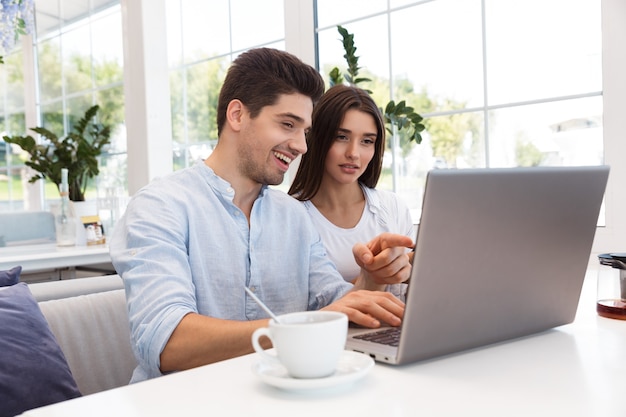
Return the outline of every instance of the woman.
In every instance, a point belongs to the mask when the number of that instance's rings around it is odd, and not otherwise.
[[[358,276],[360,269],[352,254],[352,247],[359,242],[365,242],[384,232],[408,235],[413,240],[415,233],[411,216],[407,207],[394,193],[375,189],[381,172],[385,145],[385,130],[383,118],[376,104],[366,91],[353,86],[337,85],[327,91],[313,110],[311,129],[307,136],[308,151],[302,157],[299,168],[288,193],[302,201],[321,236],[329,256],[346,281],[351,281]],[[405,284],[393,286],[392,291],[397,295],[404,290]]]

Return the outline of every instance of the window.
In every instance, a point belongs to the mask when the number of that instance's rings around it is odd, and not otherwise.
[[[615,109],[621,106],[603,95],[601,29],[609,36],[609,27],[601,28],[601,6],[609,11],[602,18],[621,15],[619,0],[412,0],[299,0],[298,8],[281,0],[159,0],[167,5],[167,54],[169,58],[174,169],[179,169],[209,155],[216,141],[215,108],[220,85],[231,60],[239,53],[253,47],[266,46],[282,49],[294,44],[292,27],[286,32],[285,25],[305,28],[315,19],[316,44],[297,38],[296,50],[310,57],[315,49],[320,72],[327,79],[331,67],[345,68],[344,53],[336,26],[341,25],[354,34],[363,74],[375,80],[368,86],[382,107],[390,99],[406,101],[426,118],[427,129],[422,144],[409,143],[402,135],[388,139],[389,146],[380,187],[397,191],[412,208],[418,219],[425,176],[429,169],[547,165],[585,165],[603,163],[605,145],[615,155],[621,148],[614,134],[605,134],[609,101]],[[121,12],[118,0],[37,0],[37,62],[39,69],[37,122],[66,131],[71,125],[71,115],[92,101],[107,107],[106,113],[117,128],[113,145],[102,161],[102,173],[90,190],[93,196],[101,189],[126,188],[127,171],[122,70]],[[22,68],[29,60],[18,47],[0,67],[0,130],[6,134],[23,133],[31,110],[24,102],[24,88],[35,83]],[[23,160],[0,140],[0,210],[20,210],[24,205]],[[57,199],[56,189],[46,186],[47,198]],[[603,81],[615,89],[620,85],[608,77]],[[621,177],[619,166],[612,166],[612,174]],[[613,223],[622,213],[614,207]],[[612,132],[619,131],[612,116]],[[621,63],[613,56],[613,67]]]
[[[202,0],[167,0],[168,54],[170,69],[170,82],[174,169],[186,168],[200,158],[206,158],[211,152],[217,140],[216,110],[219,91],[228,67],[237,54],[254,47],[271,47],[284,50],[284,19],[283,0],[266,0],[261,2],[253,0],[222,0],[209,2]]]
[[[426,133],[421,145],[410,143],[400,135],[388,139],[387,163],[379,186],[397,191],[410,206],[418,220],[425,177],[429,169],[477,167],[501,167],[551,165],[595,165],[603,163],[601,27],[600,0],[530,0],[522,2],[511,0],[437,0],[427,1],[373,0],[368,2],[348,1],[317,0],[319,68],[325,76],[334,67],[345,69],[344,52],[336,26],[341,25],[353,34],[362,75],[366,75],[374,81],[363,86],[372,90],[381,108],[391,99],[404,100],[426,118]]]
[[[25,132],[24,76],[23,71],[23,54],[19,49],[5,57],[5,64],[0,64],[0,121],[0,138],[13,132]],[[0,211],[10,211],[22,209],[24,197],[22,183],[22,173],[24,169],[23,161],[15,153],[11,152],[10,146],[0,139]]]
[[[124,193],[126,173],[123,78],[123,59],[120,1],[100,0],[78,3],[65,0],[38,0],[36,4],[36,26],[35,45],[37,68],[35,79],[24,80],[24,69],[21,50],[9,56],[9,65],[0,69],[3,88],[3,130],[9,135],[34,134],[25,123],[24,98],[25,94],[24,83],[37,85],[37,126],[43,126],[61,137],[70,131],[74,122],[82,116],[87,108],[94,104],[100,105],[98,120],[112,127],[111,146],[102,156],[100,162],[100,176],[89,185],[87,192],[88,198],[106,197],[114,193]],[[0,175],[5,174],[10,180],[0,182],[0,203],[12,210],[22,209],[24,205],[22,181],[27,181],[30,177],[19,154],[19,148],[13,150],[1,141],[2,163]],[[46,201],[59,199],[56,186],[48,181],[38,181],[36,185],[43,188],[43,196]]]

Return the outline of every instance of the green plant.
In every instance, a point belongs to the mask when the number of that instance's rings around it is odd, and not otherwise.
[[[39,173],[30,178],[29,182],[34,182],[40,179],[48,179],[59,187],[61,182],[61,168],[68,168],[69,198],[73,201],[84,201],[84,196],[88,180],[99,174],[98,157],[110,143],[110,127],[92,121],[100,108],[97,104],[87,110],[82,118],[73,126],[73,130],[65,138],[60,138],[54,133],[43,127],[37,127],[29,129],[41,135],[45,140],[39,145],[32,136],[3,136],[4,142],[18,145],[22,150],[30,154],[30,160],[24,163]]]
[[[395,127],[399,131],[406,128],[409,133],[409,140],[415,140],[416,143],[420,144],[422,140],[421,133],[425,128],[422,116],[415,112],[413,107],[407,105],[404,99],[397,103],[393,99],[383,108],[381,108],[387,128],[388,132],[393,135]],[[346,81],[351,85],[360,86],[359,84],[372,81],[368,78],[359,77],[358,75],[361,68],[358,64],[359,57],[355,55],[357,49],[354,45],[354,35],[349,33],[346,29],[341,26],[337,26],[338,31],[342,37],[343,46],[345,52],[344,57],[347,64],[347,74],[342,74],[340,70],[336,67],[331,70],[329,74],[330,78],[330,85],[340,84]],[[370,94],[372,92],[366,89]]]

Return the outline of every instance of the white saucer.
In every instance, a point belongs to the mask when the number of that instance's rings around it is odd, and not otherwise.
[[[298,379],[290,377],[284,367],[277,364],[272,364],[262,360],[255,363],[252,367],[253,372],[262,379],[265,383],[281,389],[292,391],[301,391],[314,390],[328,388],[351,383],[365,376],[374,365],[374,361],[371,357],[357,352],[349,351],[344,351],[340,358],[336,372],[332,375],[324,378]]]

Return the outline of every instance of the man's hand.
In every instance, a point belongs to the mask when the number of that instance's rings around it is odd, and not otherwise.
[[[406,249],[414,246],[413,240],[404,235],[389,233],[382,233],[366,244],[358,243],[353,246],[353,254],[356,262],[361,268],[361,274],[354,282],[356,287],[360,289],[379,290],[383,290],[386,285],[399,283],[407,281],[410,277],[411,271],[411,256]]]
[[[348,292],[344,297],[324,308],[322,310],[338,311],[347,314],[350,321],[363,326],[373,328],[380,327],[382,322],[386,323],[392,326],[399,326],[403,317],[404,311],[404,303],[396,298],[391,293],[375,291],[357,290]]]

